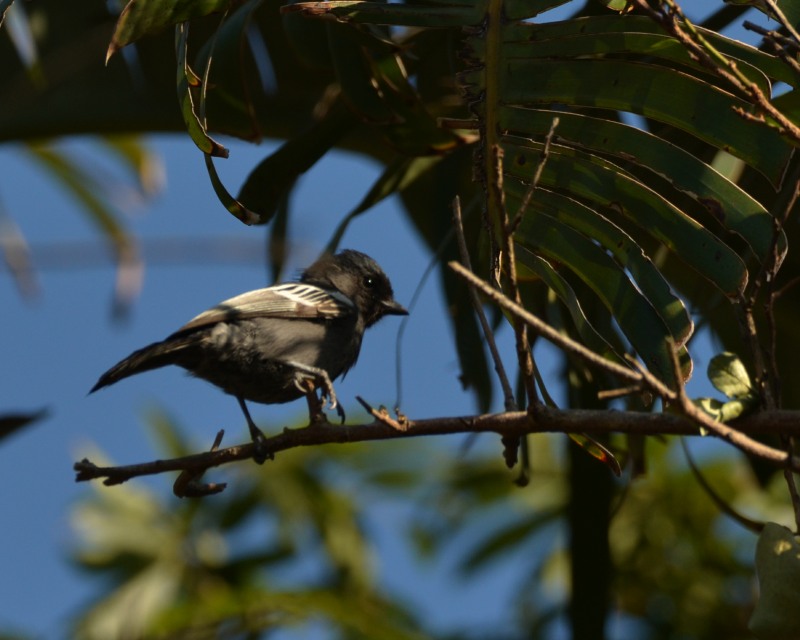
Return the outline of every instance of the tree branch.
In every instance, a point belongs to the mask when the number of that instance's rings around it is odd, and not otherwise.
[[[512,437],[540,433],[572,433],[581,432],[595,435],[617,433],[648,435],[701,435],[697,424],[685,417],[672,414],[598,410],[557,410],[542,405],[534,415],[523,411],[406,421],[406,431],[400,431],[379,419],[367,424],[347,426],[324,424],[298,429],[286,429],[281,433],[266,439],[264,447],[270,455],[300,447],[399,439],[403,438],[489,432]],[[135,477],[181,470],[196,477],[208,469],[250,458],[254,455],[254,444],[249,443],[182,457],[121,466],[100,467],[85,459],[74,464],[77,482],[104,478],[104,485],[117,485]],[[775,411],[760,413],[738,419],[731,424],[738,432],[753,436],[787,434],[800,436],[800,411]],[[794,468],[800,468],[800,460],[792,458]]]
[[[763,444],[732,427],[717,421],[694,405],[686,395],[683,384],[679,383],[678,389],[674,390],[668,387],[658,378],[642,366],[637,360],[630,358],[630,363],[637,371],[630,370],[595,353],[561,333],[496,290],[456,262],[451,262],[447,265],[464,279],[506,310],[523,321],[535,331],[562,349],[607,372],[628,381],[637,382],[660,396],[666,404],[675,403],[681,412],[698,426],[729,442],[746,453],[766,460],[774,464],[787,465],[796,470],[800,469],[800,459],[785,451]],[[671,350],[676,379],[680,380],[679,365],[673,344]]]

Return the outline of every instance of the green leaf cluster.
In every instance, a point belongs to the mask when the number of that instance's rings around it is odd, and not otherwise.
[[[693,400],[694,404],[714,419],[723,422],[727,422],[758,408],[759,399],[744,365],[735,354],[726,352],[713,357],[709,363],[708,372],[709,379],[716,389],[730,399],[724,402],[713,398],[701,398]]]

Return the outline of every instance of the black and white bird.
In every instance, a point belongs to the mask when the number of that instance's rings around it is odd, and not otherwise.
[[[164,340],[137,350],[102,375],[90,393],[135,374],[173,364],[185,368],[193,375],[208,381],[237,398],[247,421],[251,436],[258,449],[265,438],[250,416],[245,400],[267,404],[284,403],[312,393],[316,403],[315,388],[344,416],[333,389],[332,381],[347,372],[357,360],[365,330],[387,315],[407,315],[408,311],[395,300],[391,283],[378,264],[369,256],[353,250],[345,250],[337,254],[324,256],[303,272],[299,282],[286,283],[248,292],[227,300],[197,316]]]

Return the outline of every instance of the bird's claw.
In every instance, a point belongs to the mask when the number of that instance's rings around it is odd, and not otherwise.
[[[310,394],[315,394],[315,388],[320,387],[320,398],[318,402],[318,412],[324,410],[326,405],[332,410],[336,410],[337,414],[341,419],[342,424],[345,420],[345,412],[338,400],[332,383],[327,373],[321,369],[310,369],[306,367],[302,367],[295,363],[289,363],[297,368],[294,384],[297,389],[308,396]],[[312,419],[312,422],[320,420],[317,416],[317,420]],[[312,418],[316,412],[312,410]]]
[[[324,387],[322,391],[322,397],[328,399],[328,405],[331,410],[336,410],[337,414],[341,420],[341,424],[344,424],[345,420],[345,410],[337,398],[334,390],[332,384],[329,384],[329,381],[325,381]],[[322,407],[324,408],[325,404],[323,399]]]
[[[270,452],[266,438],[260,430],[259,430],[257,434],[252,437],[252,442],[254,446],[253,457],[254,462],[261,465],[268,459],[274,459],[274,453]]]

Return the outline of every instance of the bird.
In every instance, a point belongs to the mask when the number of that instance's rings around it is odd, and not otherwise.
[[[89,394],[130,376],[169,365],[181,366],[194,376],[209,382],[236,398],[244,414],[256,451],[254,457],[258,463],[265,459],[266,438],[251,418],[246,401],[267,404],[284,403],[307,396],[312,424],[324,418],[325,397],[344,421],[344,413],[336,397],[332,381],[345,374],[357,362],[365,330],[387,315],[408,315],[408,310],[395,300],[391,283],[377,262],[364,253],[349,249],[334,254],[325,254],[301,273],[298,281],[283,283],[247,292],[224,301],[198,315],[166,338],[135,351],[101,375]],[[321,396],[317,402],[316,391],[319,387]]]

